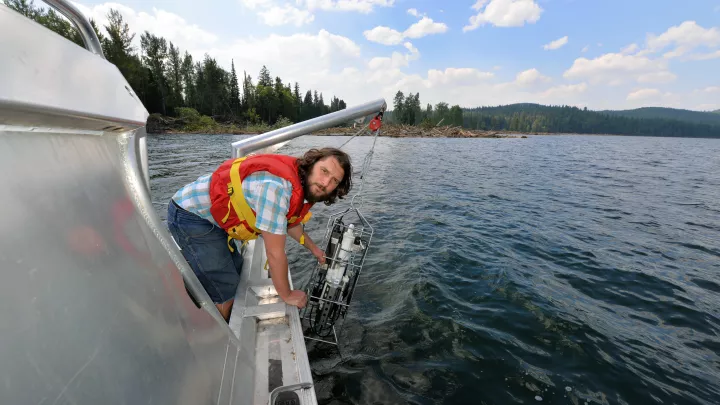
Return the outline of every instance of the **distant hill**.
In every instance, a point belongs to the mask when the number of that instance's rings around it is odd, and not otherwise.
[[[720,114],[720,108],[719,110],[713,111],[713,113]]]
[[[655,118],[662,119],[669,119],[695,123],[704,124],[720,125],[720,115],[716,114],[719,111],[711,112],[701,112],[688,110],[656,107],[646,107],[630,110],[622,110],[614,111],[612,110],[598,111],[605,114],[635,118],[651,119]]]
[[[686,110],[677,110],[662,108],[654,108],[623,111],[595,111],[567,106],[549,106],[525,103],[500,106],[463,109],[461,121],[452,118],[452,124],[480,130],[504,130],[528,133],[558,133],[603,134],[674,137],[705,137],[720,138],[720,114],[694,112]],[[673,116],[686,118],[682,120],[673,118]]]

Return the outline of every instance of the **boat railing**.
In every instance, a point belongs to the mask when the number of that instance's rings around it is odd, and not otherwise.
[[[69,20],[76,26],[85,45],[88,50],[104,58],[104,56],[100,42],[90,22],[71,2],[63,0],[42,0],[55,9]]]
[[[349,121],[385,111],[387,104],[383,98],[372,101],[291,125],[286,127],[275,130],[232,143],[232,158],[241,157],[253,152],[276,145],[313,132],[343,124]]]

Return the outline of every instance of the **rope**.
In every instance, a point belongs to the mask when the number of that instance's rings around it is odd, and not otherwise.
[[[363,165],[361,170],[359,190],[355,194],[351,200],[351,207],[354,209],[358,209],[362,206],[364,201],[361,194],[363,190],[365,175],[373,156],[376,143],[381,130],[377,129],[374,136],[372,145],[369,151],[364,158]],[[344,146],[349,142],[356,136],[361,132],[367,129],[367,126],[366,126],[349,140],[343,144],[340,148]],[[356,199],[359,195],[359,202],[357,206],[355,204]]]
[[[342,149],[345,146],[356,137],[359,135],[369,127],[369,123],[363,127],[358,131],[348,140],[339,147],[338,149]]]
[[[368,168],[373,155],[378,136],[381,130],[378,128],[375,132],[374,136],[373,143],[363,162],[363,165],[361,170],[359,190],[355,194],[351,200],[351,207],[354,209],[359,209],[363,204],[363,199],[361,195],[364,186],[365,174]],[[341,149],[356,137],[369,128],[370,122],[356,133],[348,140],[341,145],[338,149]],[[357,207],[355,201],[359,196],[359,202]]]

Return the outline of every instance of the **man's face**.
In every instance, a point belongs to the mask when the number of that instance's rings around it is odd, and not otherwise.
[[[311,202],[318,202],[323,201],[328,194],[332,193],[342,180],[345,172],[335,156],[330,156],[316,162],[308,176],[305,192],[306,199]]]

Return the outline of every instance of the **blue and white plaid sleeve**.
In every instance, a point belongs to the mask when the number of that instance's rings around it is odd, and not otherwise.
[[[195,181],[186,185],[175,193],[172,198],[180,207],[205,219],[216,225],[217,225],[210,211],[211,206],[211,202],[209,194],[209,187],[212,174],[201,176]]]
[[[259,230],[275,234],[283,235],[287,234],[287,214],[289,210],[290,202],[290,198],[292,191],[285,180],[265,172],[260,172],[247,177],[243,182],[243,192],[245,193],[247,202],[256,211],[256,221],[255,226]]]

